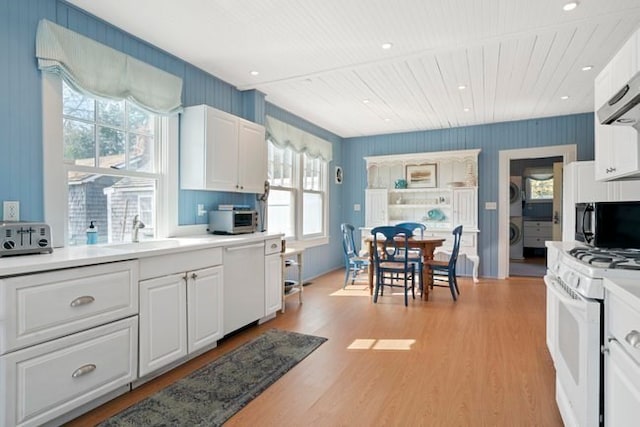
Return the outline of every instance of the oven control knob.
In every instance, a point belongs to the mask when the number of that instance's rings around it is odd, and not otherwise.
[[[48,240],[43,238],[43,239],[38,240],[38,245],[41,247],[46,247],[48,244]]]
[[[15,242],[11,240],[8,240],[3,243],[3,248],[7,250],[10,250],[15,248]]]

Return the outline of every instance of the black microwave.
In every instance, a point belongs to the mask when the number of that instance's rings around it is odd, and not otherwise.
[[[591,246],[602,248],[640,248],[640,202],[634,201],[626,201],[624,202],[607,202],[579,203],[575,205],[576,220],[575,239]]]

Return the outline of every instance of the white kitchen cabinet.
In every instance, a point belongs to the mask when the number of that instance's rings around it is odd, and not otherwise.
[[[453,190],[453,220],[452,226],[463,225],[463,229],[477,229],[478,206],[477,197],[477,187],[471,188],[457,188]]]
[[[183,358],[189,354],[201,350],[215,347],[217,340],[223,336],[223,273],[221,248],[213,248],[203,250],[146,258],[140,260],[140,312],[140,339],[139,366],[140,378]]]
[[[267,178],[267,146],[264,127],[257,124],[205,105],[198,105],[185,108],[181,120],[180,165],[181,188],[186,189],[223,191],[253,193],[263,193],[264,183]]]
[[[605,294],[605,348],[604,355],[605,371],[604,385],[605,407],[605,425],[619,427],[634,426],[638,424],[638,409],[640,405],[640,331],[640,293],[636,281],[632,279],[604,279]]]
[[[265,242],[224,247],[224,307],[223,326],[225,335],[249,324],[265,316]]]
[[[387,212],[388,200],[388,191],[385,189],[365,189],[365,226],[372,227],[388,224],[389,221]]]
[[[0,426],[29,425],[41,425],[105,394],[125,392],[124,386],[137,376],[137,361],[138,261],[124,261],[0,278]]]
[[[640,365],[630,358],[624,351],[618,341],[611,341],[608,345],[609,350],[605,357],[605,409],[605,425],[609,426],[624,427],[630,427],[637,426],[638,421],[637,416],[638,408],[640,408]]]
[[[83,330],[129,316],[138,314],[138,262],[129,261],[58,270],[40,273],[14,276],[0,279],[0,355],[5,353]]]
[[[223,308],[223,266],[218,266],[187,273],[187,323],[188,331],[187,338],[188,352],[191,353],[215,343],[223,336],[222,322]]]
[[[187,338],[186,297],[185,275],[182,273],[146,280],[140,282],[140,313],[139,317],[140,325],[139,374],[142,377],[187,355]]]
[[[640,176],[640,153],[638,132],[630,126],[608,125],[601,125],[596,114],[595,119],[595,179],[605,181]],[[600,107],[617,93],[640,68],[638,61],[638,44],[640,29],[628,40],[610,62],[594,80],[594,108],[596,113]]]
[[[127,318],[0,356],[0,378],[2,382],[0,389],[0,427],[18,426],[39,426],[101,396],[118,389],[122,389],[136,378],[137,352],[137,316]]]
[[[282,294],[283,290],[282,271],[282,245],[280,239],[270,239],[265,242],[265,315],[270,315],[274,313],[282,307]]]
[[[552,240],[552,221],[523,221],[523,246],[526,248],[545,248],[545,242]]]

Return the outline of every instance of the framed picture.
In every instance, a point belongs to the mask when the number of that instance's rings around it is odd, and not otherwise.
[[[341,167],[340,166],[336,166],[335,169],[335,183],[338,184],[342,184],[343,180],[343,171]]]
[[[424,165],[410,165],[406,166],[406,180],[409,187],[416,187],[433,188],[437,187],[437,164],[426,164]]]

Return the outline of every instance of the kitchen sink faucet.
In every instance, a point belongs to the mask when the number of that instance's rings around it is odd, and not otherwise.
[[[144,228],[145,224],[139,219],[139,215],[135,215],[133,219],[132,234],[132,242],[139,242],[139,238],[138,235],[139,229]]]

